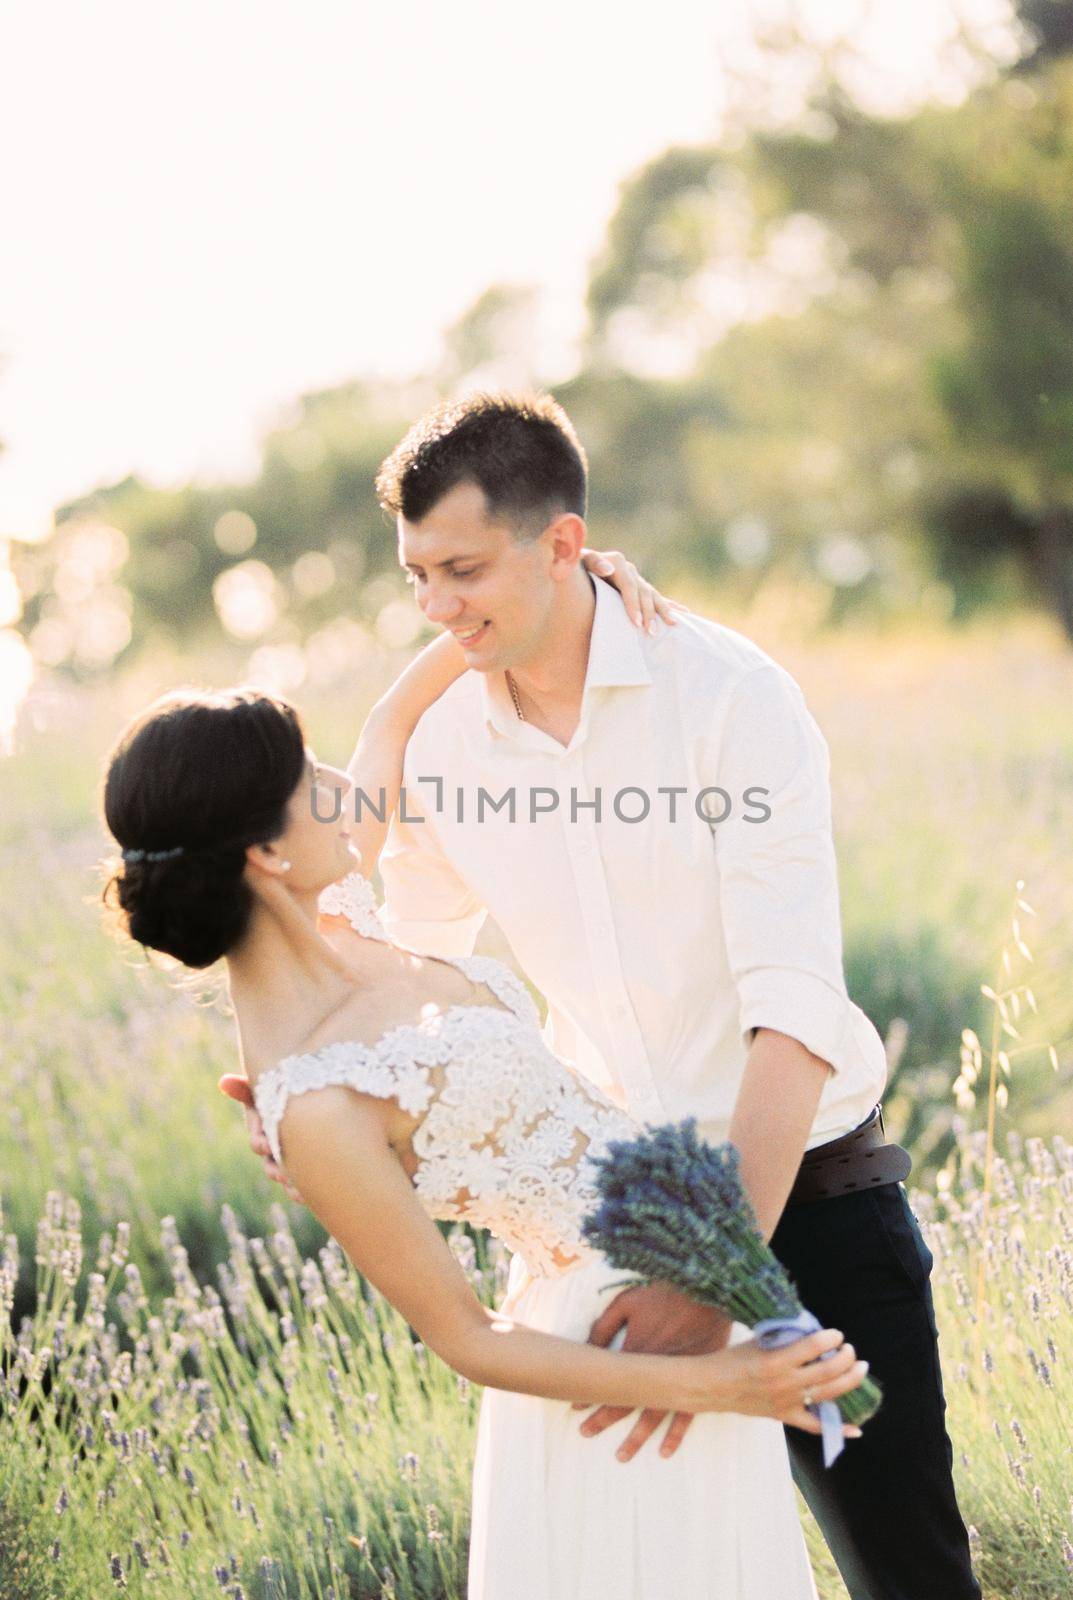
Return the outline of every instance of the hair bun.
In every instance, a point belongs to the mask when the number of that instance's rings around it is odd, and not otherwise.
[[[227,851],[152,859],[148,853],[141,859],[126,861],[123,873],[117,880],[118,903],[127,916],[127,930],[133,939],[144,946],[167,953],[192,968],[206,968],[218,960],[237,942],[248,920],[253,896],[244,880],[245,850],[233,847]]]
[[[122,734],[109,762],[104,791],[104,813],[109,830],[122,848],[123,864],[105,892],[106,904],[118,903],[131,938],[195,968],[209,967],[241,941],[253,908],[253,895],[245,879],[246,847],[276,839],[285,831],[288,806],[306,766],[305,741],[296,711],[288,702],[253,688],[217,692],[181,690],[162,698],[140,715]],[[178,838],[183,844],[160,844]]]

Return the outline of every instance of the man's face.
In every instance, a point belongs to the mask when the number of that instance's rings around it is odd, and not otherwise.
[[[474,483],[461,483],[442,497],[418,523],[398,517],[399,559],[415,589],[417,601],[428,620],[451,631],[464,650],[469,668],[485,673],[523,663],[539,646],[554,600],[556,585],[548,574],[553,555],[541,538],[522,542],[507,522],[488,521],[484,492]]]

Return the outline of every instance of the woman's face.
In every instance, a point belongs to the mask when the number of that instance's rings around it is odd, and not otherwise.
[[[360,853],[349,835],[353,817],[353,784],[345,772],[318,761],[313,751],[307,747],[305,771],[297,789],[288,803],[286,831],[272,844],[273,853],[291,863],[284,880],[293,891],[317,892],[356,869],[360,863]]]

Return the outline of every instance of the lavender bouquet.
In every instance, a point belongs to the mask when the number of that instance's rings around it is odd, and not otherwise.
[[[614,1265],[647,1281],[662,1281],[754,1330],[761,1345],[771,1348],[788,1344],[822,1326],[802,1305],[792,1280],[766,1244],[740,1178],[740,1153],[729,1141],[715,1146],[697,1136],[695,1118],[642,1133],[632,1140],[610,1142],[605,1156],[592,1158],[600,1204],[583,1222],[583,1236]],[[843,1448],[841,1419],[858,1426],[878,1410],[883,1390],[868,1376],[855,1390],[810,1408],[822,1424],[825,1465],[830,1465]]]

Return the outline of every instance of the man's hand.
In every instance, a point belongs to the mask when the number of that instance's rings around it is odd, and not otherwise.
[[[686,1355],[716,1352],[728,1344],[733,1322],[713,1308],[702,1306],[667,1285],[629,1287],[614,1298],[591,1328],[588,1342],[606,1349],[622,1327],[626,1327],[626,1338],[621,1348],[626,1351]],[[666,1412],[645,1409],[616,1453],[618,1460],[630,1461],[667,1416]],[[580,1432],[588,1438],[630,1415],[629,1408],[601,1407],[585,1420]],[[667,1458],[675,1453],[693,1419],[689,1413],[674,1413],[659,1450]]]
[[[244,1108],[250,1145],[254,1154],[262,1157],[265,1173],[270,1179],[281,1184],[290,1198],[300,1204],[304,1204],[301,1194],[289,1181],[283,1168],[277,1164],[272,1156],[261,1118],[255,1107],[252,1090],[248,1080],[244,1076],[227,1074],[219,1079],[218,1088],[226,1096],[241,1103]]]

